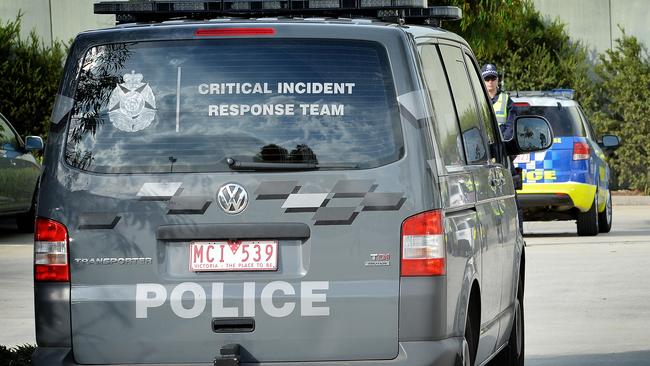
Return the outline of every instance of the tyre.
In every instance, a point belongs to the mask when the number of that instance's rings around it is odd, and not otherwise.
[[[38,194],[38,189],[35,189],[30,209],[27,213],[16,216],[16,222],[18,229],[22,232],[30,233],[34,232],[36,205]]]
[[[515,311],[511,333],[509,339],[508,345],[504,351],[506,358],[505,364],[508,366],[524,366],[524,344],[525,346],[524,337],[524,309],[523,294],[524,284],[523,277],[520,275],[518,290],[515,302]]]
[[[471,314],[467,313],[467,317],[465,331],[465,338],[463,342],[463,366],[474,366],[477,350],[477,343],[478,337],[473,326]]]
[[[594,236],[598,234],[599,230],[599,219],[597,209],[598,203],[597,199],[598,195],[597,192],[591,207],[588,211],[583,213],[579,213],[577,219],[577,234],[580,236]]]
[[[31,208],[28,213],[20,215],[16,217],[16,223],[19,231],[27,233],[30,233],[34,231],[34,227],[35,219],[34,212]]]
[[[608,190],[606,201],[605,210],[598,214],[598,225],[600,233],[606,233],[610,232],[612,224],[612,204],[611,191]]]

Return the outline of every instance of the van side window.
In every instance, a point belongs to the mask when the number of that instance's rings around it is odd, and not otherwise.
[[[484,129],[488,139],[488,144],[493,144],[496,140],[495,135],[496,137],[492,122],[492,107],[488,102],[487,97],[480,83],[482,82],[475,65],[470,57],[466,54],[464,54],[467,67],[474,91]]]
[[[435,120],[433,125],[434,133],[441,151],[442,158],[446,166],[462,165],[464,162],[463,145],[460,139],[460,134],[453,103],[438,51],[435,45],[429,44],[419,46],[418,50],[420,55],[422,67],[422,71],[424,75],[428,92],[434,108]]]
[[[479,115],[474,97],[474,92],[470,83],[463,58],[460,48],[445,45],[441,45],[440,49],[453,94],[455,104],[464,144],[468,164],[478,164],[486,162],[488,156],[483,132],[481,131]]]
[[[482,85],[483,81],[479,73],[477,64],[473,60],[467,53],[464,53],[466,64],[474,91],[481,118],[482,126],[487,136],[490,154],[493,163],[497,162],[506,165],[508,164],[503,160],[505,155],[499,147],[500,141],[496,139],[497,134],[496,121],[494,118],[493,109],[492,105]]]

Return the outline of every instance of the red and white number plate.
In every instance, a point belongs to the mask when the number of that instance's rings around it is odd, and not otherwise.
[[[192,242],[190,245],[189,262],[190,271],[273,271],[277,270],[277,256],[278,242],[269,240],[255,240],[253,241],[210,241]]]

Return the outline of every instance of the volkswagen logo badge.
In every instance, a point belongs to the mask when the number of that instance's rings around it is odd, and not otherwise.
[[[227,183],[220,188],[217,195],[217,200],[220,206],[227,214],[231,214],[233,215],[241,213],[247,206],[248,202],[248,195],[245,189],[237,183]]]

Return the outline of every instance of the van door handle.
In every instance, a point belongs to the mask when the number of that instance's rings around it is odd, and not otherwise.
[[[494,187],[501,186],[503,186],[504,185],[506,181],[505,178],[493,178],[491,179],[490,180],[490,185]]]
[[[254,331],[255,327],[255,323],[254,318],[244,317],[239,318],[212,318],[212,328],[213,332],[218,333],[237,333],[250,332]]]

